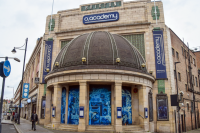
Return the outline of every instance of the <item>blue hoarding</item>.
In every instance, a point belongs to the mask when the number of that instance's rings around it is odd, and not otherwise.
[[[24,83],[23,85],[23,89],[22,98],[28,98],[29,94],[29,83]]]
[[[161,30],[157,31],[153,31],[154,46],[155,50],[155,56],[156,72],[156,79],[165,79],[167,78],[166,69],[165,55],[164,44],[163,35],[163,31]]]
[[[46,41],[45,44],[44,61],[43,68],[43,72],[42,83],[45,83],[45,79],[44,81],[46,75],[48,74],[47,70],[48,68],[50,72],[51,71],[51,67],[52,55],[53,45],[53,41]]]
[[[86,24],[99,23],[103,22],[118,21],[119,19],[119,13],[117,12],[110,12],[108,13],[95,14],[91,15],[85,15],[83,18],[83,23]]]

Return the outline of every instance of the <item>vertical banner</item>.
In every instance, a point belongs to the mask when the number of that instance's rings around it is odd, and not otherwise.
[[[44,80],[46,75],[48,74],[47,70],[49,69],[49,73],[51,70],[51,66],[52,56],[53,42],[54,41],[46,41],[45,44],[44,61],[43,66],[43,72],[42,83],[45,84],[45,80]]]
[[[23,86],[22,98],[28,98],[29,94],[29,83],[24,83]]]
[[[165,55],[164,44],[163,35],[163,31],[161,30],[157,31],[153,31],[154,46],[155,50],[155,56],[156,72],[156,79],[165,79],[167,78],[166,69]]]
[[[165,93],[165,80],[157,80],[158,82],[158,94],[162,93],[161,92]]]

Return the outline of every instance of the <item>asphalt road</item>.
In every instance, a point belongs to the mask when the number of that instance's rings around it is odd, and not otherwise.
[[[2,133],[17,133],[16,129],[15,129],[14,125],[6,124],[2,124]]]

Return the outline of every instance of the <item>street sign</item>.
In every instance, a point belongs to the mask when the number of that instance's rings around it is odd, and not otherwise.
[[[35,84],[39,84],[39,78],[37,77],[35,77]]]
[[[9,61],[7,60],[0,63],[0,76],[3,77],[8,77],[10,75],[11,71],[11,66]]]
[[[7,59],[4,63],[3,68],[4,75],[7,77],[10,75],[11,70],[11,66],[9,61]]]
[[[28,98],[29,94],[29,83],[24,83],[23,85],[23,89],[22,98]]]

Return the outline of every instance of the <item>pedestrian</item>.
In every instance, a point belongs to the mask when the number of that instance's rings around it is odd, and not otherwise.
[[[32,126],[32,130],[34,130],[35,132],[36,128],[35,122],[39,121],[38,120],[38,117],[36,113],[35,114],[35,110],[34,112],[31,116]]]
[[[13,110],[12,117],[12,122],[14,120],[15,112]]]
[[[16,111],[15,116],[15,123],[17,123],[18,117],[18,113]]]

